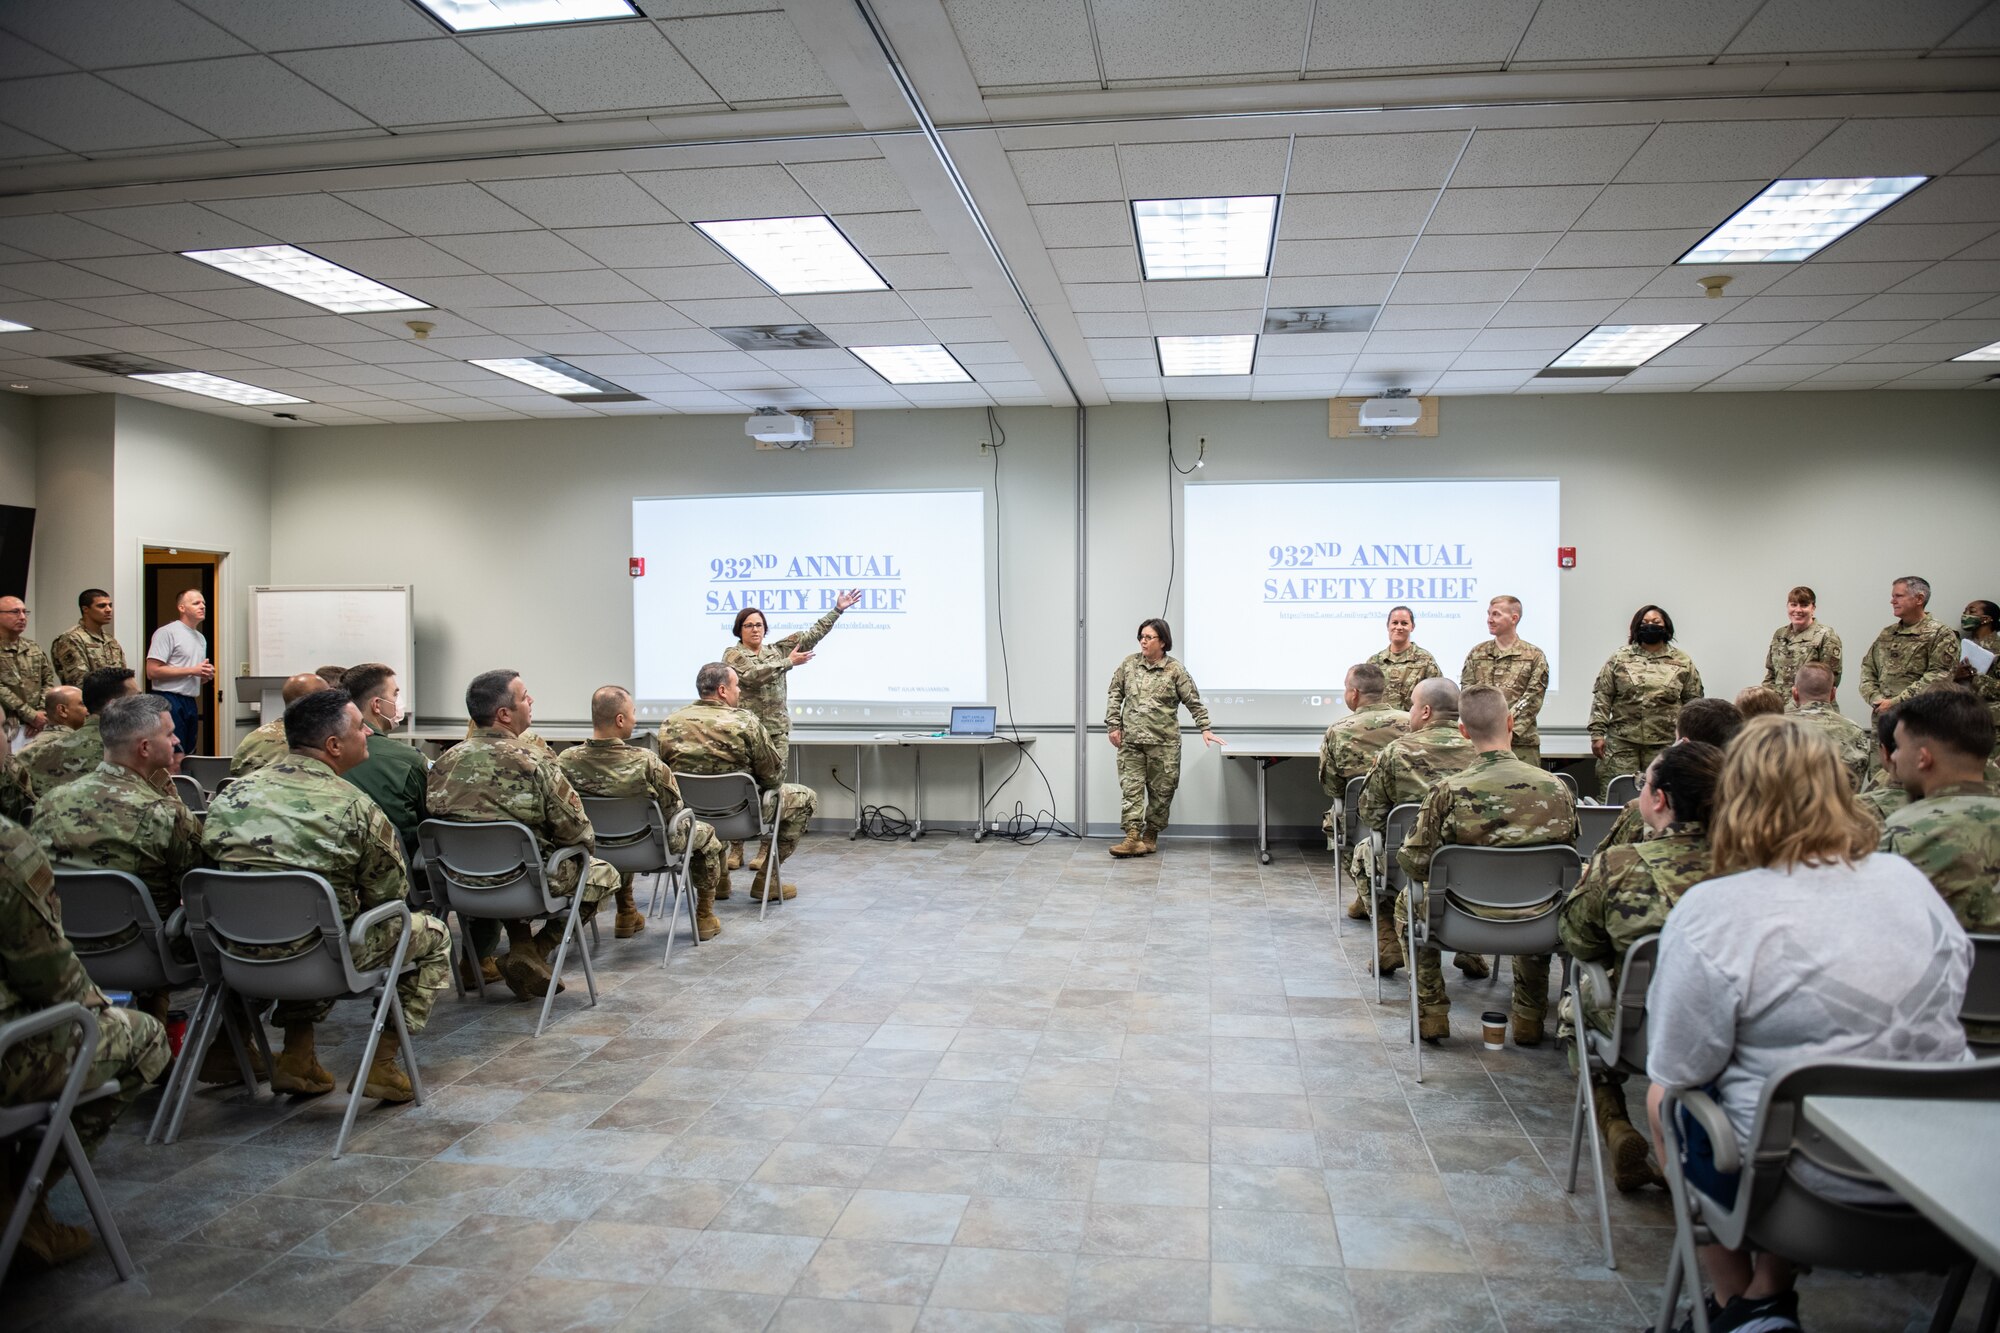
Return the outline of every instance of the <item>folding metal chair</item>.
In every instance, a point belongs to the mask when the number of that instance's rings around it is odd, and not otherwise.
[[[223,784],[230,780],[231,759],[227,757],[183,755],[181,767],[183,774],[192,777],[208,794],[219,794]]]
[[[1573,803],[1580,799],[1580,789],[1578,781],[1572,773],[1562,770],[1551,770],[1551,775],[1568,787]]]
[[[1578,804],[1576,808],[1579,832],[1574,844],[1582,858],[1587,861],[1595,855],[1608,835],[1623,813],[1623,805],[1602,806],[1591,804]]]
[[[1335,855],[1336,885],[1348,849],[1355,845],[1360,793],[1366,779],[1366,774],[1349,779],[1344,785],[1343,794],[1335,799],[1331,812],[1334,831],[1331,840],[1331,849]]]
[[[582,961],[589,997],[586,1008],[598,1003],[590,947],[578,928],[582,913],[574,910],[588,870],[589,852],[581,846],[560,847],[543,862],[534,833],[515,821],[459,822],[431,819],[419,825],[419,843],[433,898],[460,916],[463,949],[476,979],[481,975],[469,930],[462,929],[468,919],[519,920],[564,919],[563,934],[551,967],[551,979],[534,1034],[539,1037],[545,1026],[573,943]],[[572,897],[555,896],[548,887],[566,860],[577,861],[578,885]],[[483,1000],[485,989],[483,980],[477,983]]]
[[[196,779],[184,773],[170,775],[173,785],[177,793],[190,812],[201,815],[206,813],[209,795]]]
[[[1443,846],[1433,855],[1427,885],[1411,884],[1406,945],[1410,970],[1411,1038],[1416,1050],[1416,1077],[1422,1082],[1422,1044],[1418,1029],[1416,960],[1421,947],[1479,954],[1530,955],[1554,953],[1559,946],[1558,911],[1562,901],[1581,876],[1581,861],[1574,847],[1566,844],[1530,847]],[[1541,908],[1532,915],[1513,919],[1495,919],[1475,914],[1475,909],[1514,911]]]
[[[1968,1040],[1984,1047],[2000,1044],[2000,934],[1975,934],[1969,936],[1976,950],[1960,1014],[1960,1020],[1970,1028],[1977,1027],[1980,1035],[1976,1038],[1969,1032]],[[1996,1291],[2000,1291],[2000,1275],[1995,1275]]]
[[[1694,1333],[1710,1333],[1703,1302],[1697,1246],[1713,1243],[1732,1249],[1755,1247],[1801,1264],[1880,1273],[1948,1270],[1950,1276],[1929,1327],[1939,1333],[1953,1325],[1973,1264],[1960,1245],[1912,1206],[1838,1201],[1810,1188],[1792,1167],[1802,1161],[1849,1182],[1880,1185],[1881,1181],[1805,1120],[1801,1103],[1809,1096],[2000,1102],[2000,1058],[1960,1063],[1837,1060],[1796,1065],[1765,1084],[1746,1152],[1722,1107],[1704,1091],[1666,1089],[1660,1112],[1662,1161],[1674,1207],[1676,1237],[1662,1291],[1655,1333],[1669,1333],[1683,1288],[1691,1282]],[[1733,1200],[1715,1199],[1688,1181],[1681,1158],[1680,1111],[1684,1111],[1707,1132],[1719,1174],[1741,1173]]]
[[[345,925],[333,887],[321,875],[300,871],[264,872],[195,870],[183,879],[184,910],[204,973],[219,996],[208,1007],[201,1032],[191,1033],[184,1050],[203,1051],[213,1034],[224,990],[257,1000],[369,999],[376,1005],[332,1154],[338,1160],[352,1127],[385,1025],[392,1019],[417,1104],[424,1102],[421,1076],[395,985],[405,970],[412,920],[407,902],[399,900],[370,908]],[[361,970],[353,959],[372,925],[398,919],[402,927],[387,965]],[[286,944],[316,934],[319,945],[294,956],[266,960],[239,951],[248,948]],[[184,1079],[170,1123],[170,1141],[177,1136],[192,1078]]]
[[[670,825],[663,821],[657,802],[643,797],[583,797],[583,804],[595,834],[594,854],[624,874],[654,876],[649,917],[666,916],[666,940],[662,966],[669,962],[676,924],[683,901],[693,943],[700,944],[690,873],[695,818],[691,810],[681,809]],[[669,848],[674,830],[686,830],[683,851],[676,857]]]
[[[1372,911],[1392,913],[1396,896],[1405,887],[1407,880],[1398,863],[1396,853],[1413,828],[1420,806],[1414,802],[1395,806],[1387,815],[1383,848],[1375,866],[1372,894]],[[1385,918],[1372,917],[1376,938],[1375,970],[1379,1003],[1383,1001],[1383,963],[1380,922]],[[1414,954],[1406,962],[1406,966],[1414,968]]]
[[[1566,1191],[1575,1193],[1583,1139],[1589,1137],[1597,1192],[1601,1235],[1607,1268],[1617,1268],[1608,1213],[1608,1194],[1601,1141],[1596,1127],[1596,1096],[1591,1076],[1595,1072],[1620,1072],[1644,1080],[1647,1049],[1647,993],[1657,959],[1658,933],[1635,940],[1620,965],[1615,990],[1607,969],[1600,963],[1576,964],[1569,992],[1578,1061],[1578,1087],[1574,1105]],[[1616,1001],[1611,1034],[1601,1033],[1586,1021],[1586,1011]]]
[[[760,922],[774,899],[782,900],[777,832],[783,813],[784,796],[782,785],[776,790],[772,815],[768,822],[761,817],[761,795],[753,775],[746,772],[708,775],[673,772],[688,808],[701,821],[709,823],[721,842],[756,842],[764,847],[766,862],[762,875],[767,888],[759,909]]]
[[[1639,778],[1635,773],[1613,776],[1608,786],[1604,805],[1621,808],[1626,804],[1637,797]]]
[[[0,1143],[30,1134],[40,1139],[0,1240],[0,1282],[5,1275],[24,1230],[31,1207],[40,1194],[58,1147],[62,1150],[121,1280],[129,1280],[136,1272],[113,1215],[70,1119],[76,1107],[119,1093],[121,1087],[115,1079],[86,1089],[99,1040],[97,1021],[82,1004],[71,1002],[50,1007],[0,1026],[0,1063],[13,1047],[29,1039],[72,1025],[78,1029],[80,1038],[64,1083],[55,1099],[0,1107]]]

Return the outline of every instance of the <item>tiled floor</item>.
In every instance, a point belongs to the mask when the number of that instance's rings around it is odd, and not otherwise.
[[[1573,1197],[1560,1184],[1573,1082],[1554,1048],[1486,1053],[1469,1036],[1491,990],[1455,981],[1460,1039],[1428,1054],[1424,1084],[1413,1081],[1404,990],[1375,1003],[1368,927],[1341,917],[1328,856],[1289,850],[1262,869],[1244,844],[1169,844],[1154,859],[1114,863],[1101,841],[1021,847],[934,835],[915,845],[812,839],[794,864],[802,896],[760,926],[741,894],[722,906],[726,934],[659,967],[660,929],[602,947],[600,1005],[585,1011],[578,977],[539,1040],[527,1004],[443,1000],[419,1044],[430,1097],[423,1108],[366,1110],[345,1159],[327,1159],[341,1100],[253,1102],[204,1091],[177,1146],[143,1146],[141,1113],[105,1146],[99,1166],[143,1275],[121,1286],[102,1257],[9,1283],[0,1324],[61,1330],[271,1327],[370,1329],[955,1330],[1006,1333],[1186,1325],[1325,1330],[1637,1329],[1649,1315],[1669,1236],[1662,1193],[1612,1200],[1621,1268],[1602,1267],[1587,1176]],[[1933,1281],[1809,1277],[1807,1326],[1817,1331],[1922,1328]],[[325,1029],[323,1062],[344,1080],[357,1060],[356,1011]]]

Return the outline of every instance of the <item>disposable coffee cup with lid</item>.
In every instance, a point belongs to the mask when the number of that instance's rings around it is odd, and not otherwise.
[[[1504,1011],[1485,1011],[1481,1016],[1483,1043],[1487,1050],[1504,1050],[1508,1018]]]

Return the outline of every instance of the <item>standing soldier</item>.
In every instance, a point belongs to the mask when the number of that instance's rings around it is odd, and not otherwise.
[[[653,750],[628,744],[637,723],[632,693],[617,685],[606,685],[594,692],[591,704],[593,735],[587,743],[564,750],[556,762],[582,797],[650,798],[658,807],[662,819],[671,824],[684,802],[672,772]],[[697,901],[697,937],[706,941],[721,931],[712,904],[729,894],[722,846],[710,825],[696,820],[691,831],[694,847],[690,874]],[[646,929],[645,916],[637,910],[631,876],[625,877],[617,894],[616,938],[628,938]],[[676,828],[669,839],[668,849],[678,855],[686,848],[691,832]]]
[[[1512,754],[1512,710],[1503,692],[1491,687],[1475,687],[1460,694],[1460,734],[1476,754],[1462,770],[1442,776],[1426,795],[1414,826],[1398,853],[1398,862],[1411,883],[1427,882],[1433,856],[1441,846],[1530,847],[1575,843],[1578,830],[1574,801],[1566,785],[1545,770],[1522,762]],[[1533,1046],[1541,1042],[1548,1001],[1549,955],[1513,956],[1512,1020],[1517,1044]],[[1434,1042],[1449,1035],[1449,998],[1443,985],[1440,950],[1426,946],[1416,961],[1420,1038]],[[1397,899],[1395,914],[1399,936],[1406,930],[1411,897],[1407,888]],[[1509,917],[1543,909],[1510,909],[1498,915]],[[1467,903],[1464,909],[1480,916],[1482,910]]]
[[[1477,751],[1458,728],[1460,693],[1455,683],[1440,676],[1420,683],[1415,691],[1407,733],[1390,741],[1382,750],[1362,789],[1358,825],[1369,832],[1371,840],[1358,848],[1350,869],[1358,887],[1368,875],[1368,864],[1384,850],[1388,816],[1395,806],[1420,802],[1437,781],[1470,765]],[[1405,963],[1404,949],[1389,914],[1377,918],[1378,949],[1385,978]],[[1478,955],[1457,954],[1456,965],[1469,976],[1484,977],[1489,971]]]
[[[28,613],[27,605],[19,596],[0,596],[0,730],[4,730],[4,740],[16,749],[39,733],[48,720],[42,703],[47,690],[60,684],[44,650],[25,635]]]
[[[1783,697],[1790,693],[1795,674],[1802,665],[1810,662],[1824,665],[1831,674],[1836,690],[1843,676],[1843,649],[1840,637],[1832,628],[1816,620],[1816,593],[1811,587],[1801,585],[1791,589],[1787,596],[1787,623],[1774,631],[1768,648],[1762,685]]]
[[[1423,680],[1440,677],[1441,671],[1431,653],[1411,642],[1414,625],[1414,611],[1406,606],[1395,606],[1387,618],[1389,645],[1366,660],[1382,669],[1387,681],[1384,698],[1393,708],[1410,709],[1415,686]]]
[[[1226,744],[1212,732],[1210,718],[1193,680],[1181,663],[1167,655],[1172,645],[1172,631],[1164,619],[1150,618],[1142,622],[1136,635],[1141,651],[1127,656],[1115,669],[1108,689],[1105,719],[1108,740],[1118,752],[1116,765],[1121,791],[1121,822],[1126,838],[1109,849],[1111,856],[1122,858],[1152,854],[1167,821],[1180,776],[1179,708],[1186,706],[1207,745]]]
[[[110,631],[113,614],[113,601],[103,589],[91,588],[78,595],[80,618],[78,624],[58,635],[51,643],[50,654],[55,669],[63,684],[80,685],[84,676],[97,669],[128,666],[122,645]]]
[[[1659,606],[1647,605],[1635,612],[1628,629],[1628,645],[1608,658],[1595,681],[1589,726],[1593,757],[1597,760],[1601,801],[1614,776],[1643,773],[1657,753],[1675,740],[1680,707],[1704,694],[1700,674],[1687,654],[1673,645],[1674,627],[1670,617]]]
[[[1831,669],[1818,661],[1800,664],[1793,678],[1791,699],[1798,718],[1823,734],[1833,745],[1857,792],[1865,785],[1875,743],[1869,731],[1844,716],[1833,701],[1835,682]]]
[[[1350,668],[1345,679],[1344,700],[1350,712],[1327,727],[1320,749],[1319,780],[1326,795],[1333,803],[1323,821],[1323,830],[1331,837],[1336,819],[1344,818],[1343,802],[1347,783],[1368,773],[1383,747],[1407,731],[1409,713],[1391,707],[1382,700],[1386,682],[1381,668],[1365,661]],[[1370,910],[1367,887],[1357,878],[1355,899],[1348,908],[1349,918],[1367,920]]]
[[[328,689],[297,699],[285,714],[290,750],[285,758],[235,781],[211,802],[204,822],[203,851],[218,869],[242,871],[305,871],[323,876],[335,891],[343,925],[381,904],[406,900],[410,881],[396,830],[372,800],[341,777],[367,757],[367,728],[345,691]],[[333,1000],[280,1001],[272,1017],[284,1030],[284,1047],[271,1074],[272,1091],[317,1096],[332,1090],[336,1082],[315,1058],[315,1026],[329,1015]],[[413,1036],[426,1026],[436,992],[447,986],[451,938],[444,923],[424,913],[412,913],[405,961],[412,969],[395,982],[408,1030]],[[386,1038],[378,1044],[372,1067],[356,1073],[366,1096],[398,1104],[413,1099],[412,1085],[398,1062],[399,1044]],[[364,970],[388,964],[402,928],[400,920],[377,921],[353,950],[355,966]],[[317,932],[286,944],[231,946],[240,952],[277,960],[322,947]]]
[[[135,674],[127,667],[110,667],[91,672],[78,691],[86,714],[77,727],[58,736],[39,740],[18,757],[38,802],[47,799],[56,789],[94,770],[106,755],[100,729],[102,711],[111,703],[136,691]]]
[[[1994,654],[1994,659],[1983,672],[1974,671],[1970,660],[1960,660],[1955,667],[1953,680],[1972,689],[1985,703],[1996,724],[1996,734],[2000,734],[2000,605],[1991,600],[1980,599],[1967,603],[1961,618],[1961,633],[1965,641]],[[2000,759],[2000,747],[1996,747],[1995,757]]]
[[[817,806],[817,793],[807,786],[782,782],[782,760],[758,718],[739,706],[741,691],[735,670],[722,662],[706,663],[696,674],[697,700],[665,718],[658,733],[659,754],[669,770],[703,776],[749,771],[760,789],[762,817],[769,821],[782,791],[783,807],[777,830],[777,848],[780,862],[790,861]],[[774,891],[785,901],[796,897],[796,885],[782,882],[773,889],[767,857],[752,882],[751,898],[761,901]]]
[[[1462,690],[1486,685],[1500,689],[1507,698],[1513,720],[1513,755],[1531,766],[1540,766],[1538,715],[1546,696],[1550,674],[1544,651],[1519,637],[1517,630],[1524,609],[1520,600],[1509,594],[1491,598],[1485,619],[1492,638],[1474,647],[1467,655],[1459,682]]]
[[[1864,701],[1877,713],[1932,686],[1949,682],[1959,660],[1959,634],[1926,613],[1932,586],[1921,577],[1907,576],[1893,581],[1890,602],[1897,619],[1878,634],[1861,663],[1860,688]]]
[[[595,835],[577,794],[548,750],[522,744],[517,738],[531,726],[533,701],[517,671],[499,669],[476,676],[466,691],[466,708],[477,729],[471,737],[447,750],[434,764],[427,779],[426,806],[432,818],[466,822],[515,821],[530,829],[544,860],[564,846],[590,847]],[[504,921],[510,949],[497,969],[519,999],[544,998],[554,977],[546,962],[560,944],[560,931],[546,927],[537,933],[530,919]],[[575,858],[565,859],[547,888],[554,897],[576,898],[579,925],[589,923],[601,902],[617,893],[621,880],[615,868],[593,857],[581,874]],[[482,965],[497,952],[499,929],[492,920],[475,918],[468,933]]]

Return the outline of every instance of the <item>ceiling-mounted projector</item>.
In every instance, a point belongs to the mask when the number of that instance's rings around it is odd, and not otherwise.
[[[746,435],[765,443],[796,443],[811,442],[814,438],[814,424],[810,419],[773,408],[759,408],[745,423]]]
[[[1368,399],[1360,405],[1357,420],[1358,427],[1365,430],[1391,430],[1412,427],[1418,423],[1422,414],[1421,400],[1396,390],[1387,396]]]

